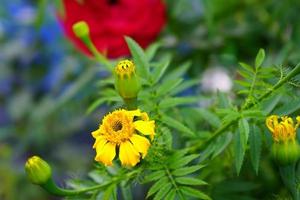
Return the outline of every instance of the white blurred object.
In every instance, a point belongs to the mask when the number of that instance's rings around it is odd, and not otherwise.
[[[204,71],[203,76],[201,82],[201,87],[204,91],[211,92],[221,91],[222,92],[228,92],[231,90],[233,83],[232,85],[232,81],[230,77],[225,69],[221,67],[212,67],[214,68],[210,68]]]

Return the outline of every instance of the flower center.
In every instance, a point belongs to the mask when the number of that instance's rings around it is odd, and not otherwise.
[[[113,130],[117,132],[117,131],[122,130],[123,126],[121,120],[120,122],[119,120],[115,122],[112,126]]]
[[[132,117],[125,111],[121,109],[109,114],[104,118],[101,126],[100,127],[101,132],[105,139],[109,141],[110,142],[118,144],[118,145],[127,140],[131,137],[134,132],[135,129],[133,123],[133,117]]]
[[[118,0],[108,0],[108,4],[110,5],[114,5],[118,3]]]

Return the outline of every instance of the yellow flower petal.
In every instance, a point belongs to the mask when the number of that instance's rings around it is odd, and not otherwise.
[[[96,130],[91,133],[94,138],[97,138],[100,134],[101,136],[100,130],[98,129]]]
[[[269,116],[266,120],[266,125],[269,129],[272,133],[273,132],[275,127],[278,125],[278,116],[276,115],[273,115]]]
[[[136,116],[141,116],[141,112],[140,109],[135,110],[127,111],[127,113],[131,116],[135,117]]]
[[[93,148],[95,148],[99,150],[101,150],[103,147],[107,142],[107,140],[102,136],[98,136],[96,139],[95,144],[94,142]]]
[[[135,166],[140,160],[140,156],[136,149],[133,146],[129,141],[124,141],[126,142],[121,143],[119,153],[119,157],[122,164],[122,165],[127,166]]]
[[[148,149],[150,145],[150,143],[148,139],[139,135],[135,134],[133,134],[131,138],[130,139],[130,140],[132,143],[134,147],[138,152],[142,153],[142,158],[144,158],[147,154]]]
[[[134,124],[135,129],[142,133],[142,134],[146,135],[150,135],[151,139],[152,141],[155,134],[154,130],[155,128],[155,123],[152,119],[152,121],[147,121],[137,120],[139,121],[135,121]]]
[[[116,144],[109,142],[108,142],[98,151],[98,147],[97,150],[96,148],[97,154],[95,158],[96,161],[101,162],[105,165],[107,166],[111,166],[112,165],[112,161],[114,158],[116,154],[116,149],[115,151]]]

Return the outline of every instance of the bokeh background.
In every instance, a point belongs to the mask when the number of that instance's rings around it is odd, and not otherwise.
[[[93,60],[80,53],[64,35],[63,30],[57,19],[55,1],[45,0],[1,0],[0,11],[0,189],[0,199],[9,200],[26,200],[57,199],[45,193],[38,187],[29,184],[25,177],[23,166],[27,157],[36,154],[46,158],[53,167],[55,178],[62,186],[67,178],[78,178],[85,177],[87,172],[91,167],[94,154],[90,132],[97,127],[100,119],[107,107],[102,107],[90,114],[86,113],[87,108],[96,97],[99,92],[95,83],[106,74],[98,70],[100,66]],[[267,53],[267,59],[276,65],[294,66],[300,59],[300,23],[299,19],[300,1],[296,0],[230,0],[226,1],[218,0],[166,0],[167,10],[167,24],[158,39],[162,46],[159,50],[160,54],[170,54],[174,57],[170,66],[190,61],[192,66],[187,77],[199,77],[199,85],[196,89],[208,94],[217,88],[226,92],[230,92],[238,61],[253,61],[259,48],[264,48]],[[270,172],[259,179],[267,187],[261,187],[255,191],[263,196],[264,190],[271,191],[280,187],[280,182],[270,168]]]

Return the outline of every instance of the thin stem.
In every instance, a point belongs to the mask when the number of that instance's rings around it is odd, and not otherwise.
[[[289,74],[274,85],[271,89],[267,91],[258,98],[258,102],[260,102],[271,95],[275,90],[279,88],[284,84],[290,80],[292,78],[300,73],[300,62]],[[218,136],[226,130],[237,121],[238,121],[239,118],[238,118],[230,121],[223,125],[213,133],[211,137],[207,140],[203,142],[195,144],[195,145],[190,147],[189,150],[190,151],[194,151],[198,149],[200,149],[211,142],[212,141]],[[255,103],[251,101],[250,103],[243,107],[240,111],[241,111],[252,108],[253,107],[256,105]]]
[[[176,192],[178,192],[179,195],[181,199],[185,199],[184,198],[175,181],[167,166],[164,166],[166,172],[168,176],[168,177],[170,180],[172,184],[175,188]]]
[[[58,187],[55,183],[51,177],[45,184],[41,185],[46,191],[54,195],[59,196],[74,196],[78,195],[92,191],[102,189],[107,187],[111,185],[112,184],[117,183],[123,180],[124,180],[124,176],[120,177],[113,177],[110,182],[99,185],[89,187],[82,189],[77,189],[79,190],[73,189],[65,189]],[[133,171],[131,172],[126,174],[125,177],[129,179],[133,176],[139,172],[137,171]]]
[[[90,36],[86,36],[88,37],[81,38],[84,43],[85,43],[88,48],[93,54],[94,55],[96,60],[101,63],[105,66],[107,70],[111,71],[112,69],[112,68],[109,61],[108,62],[107,58],[100,53],[99,52],[93,43],[90,38]]]

